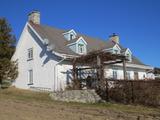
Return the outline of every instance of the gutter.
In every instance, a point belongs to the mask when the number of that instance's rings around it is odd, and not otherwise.
[[[56,91],[57,90],[56,87],[58,82],[58,78],[57,80],[58,77],[57,76],[58,72],[57,74],[57,68],[56,70],[57,65],[58,65],[66,59],[67,58],[64,58],[62,59],[57,63],[54,65],[54,86],[53,90]]]

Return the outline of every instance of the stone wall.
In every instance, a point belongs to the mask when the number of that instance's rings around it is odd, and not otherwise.
[[[51,99],[58,101],[73,102],[89,103],[97,103],[102,101],[100,97],[99,97],[95,91],[96,90],[68,90],[66,91],[54,92],[50,94]]]

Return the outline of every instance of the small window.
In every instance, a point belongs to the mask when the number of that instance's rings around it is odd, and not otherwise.
[[[113,72],[113,79],[117,79],[118,78],[117,75],[117,71],[115,69]]]
[[[78,44],[78,49],[79,53],[84,53],[85,49],[84,51],[84,44]]]
[[[33,58],[33,48],[29,48],[31,49],[28,49],[28,60],[32,60]]]
[[[33,83],[33,70],[29,70],[28,73],[28,75],[29,85],[32,85]]]

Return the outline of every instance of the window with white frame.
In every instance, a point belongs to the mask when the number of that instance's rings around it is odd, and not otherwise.
[[[113,79],[117,79],[118,78],[117,71],[115,70],[113,70]]]
[[[27,60],[32,60],[33,58],[33,48],[29,48],[28,51],[27,58],[28,56]]]
[[[78,53],[84,53],[85,52],[85,48],[84,44],[78,44]]]
[[[33,83],[33,70],[32,69],[28,71],[28,77],[29,85],[32,85]]]
[[[71,41],[74,37],[74,35],[72,34],[70,34],[70,39]]]
[[[69,41],[76,38],[76,34],[77,35],[74,30],[71,30],[65,33],[63,33],[64,38]]]
[[[126,76],[127,80],[130,80],[131,79],[131,75],[130,72],[126,72]]]

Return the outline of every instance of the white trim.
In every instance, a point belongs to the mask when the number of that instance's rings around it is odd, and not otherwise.
[[[130,49],[128,47],[125,52],[125,55],[128,51],[132,56],[132,53]]]
[[[64,35],[72,32],[76,35],[78,34],[73,30],[75,29],[72,29],[62,34]]]
[[[121,52],[121,49],[118,44],[116,44],[113,46],[113,50],[116,46]]]
[[[153,67],[149,66],[142,65],[134,64],[126,63],[126,67],[136,68],[145,69],[153,69]],[[120,66],[124,66],[120,63],[118,63],[116,64],[113,65]]]
[[[106,51],[107,52],[109,50],[113,50],[113,48],[109,48],[101,50],[105,52]]]
[[[70,46],[76,44],[76,42],[72,42],[74,43],[67,44],[66,46]]]
[[[103,49],[102,51],[104,51],[113,50],[116,46],[121,52],[121,49],[118,44],[116,44],[112,47]]]
[[[36,35],[41,41],[43,44],[44,42],[44,41],[41,37],[32,26],[28,23],[28,25],[30,28]]]
[[[76,42],[77,44],[81,39],[87,46],[87,43],[82,36],[81,37],[80,36]]]
[[[66,45],[69,46],[70,46],[77,43],[81,40],[87,45],[87,43],[82,36],[80,37],[74,42]]]

